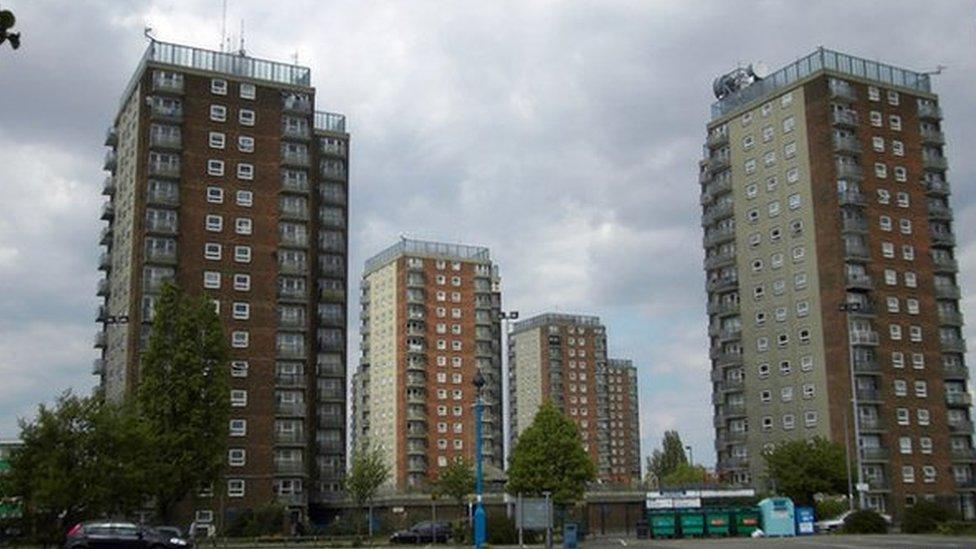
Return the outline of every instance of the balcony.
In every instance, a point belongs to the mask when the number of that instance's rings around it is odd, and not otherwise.
[[[864,207],[867,203],[866,197],[858,191],[844,191],[838,193],[838,202],[840,206],[849,206]]]
[[[715,357],[715,363],[720,366],[730,366],[737,365],[742,363],[742,353],[718,352]]]
[[[408,460],[408,464],[407,468],[409,473],[427,473],[427,463],[425,459],[421,460],[413,459],[413,458]]]
[[[282,136],[285,138],[301,140],[309,140],[311,135],[310,128],[306,125],[299,124],[297,125],[288,124],[284,123],[282,126]]]
[[[842,221],[842,232],[862,234],[868,232],[868,224],[866,219],[858,218],[844,218]]]
[[[110,150],[106,152],[103,163],[103,169],[114,173],[117,167],[117,154],[114,150]]]
[[[733,206],[731,202],[726,202],[712,206],[704,213],[702,219],[702,226],[708,226],[720,219],[731,217],[733,214]]]
[[[833,136],[833,147],[835,152],[853,155],[860,154],[862,150],[861,146],[856,137],[850,136],[841,137],[837,136]]]
[[[406,416],[407,420],[418,421],[427,421],[427,415],[425,407],[422,405],[413,404],[407,407]]]
[[[976,462],[976,451],[972,448],[952,448],[950,451],[950,457],[952,461],[963,462]]]
[[[945,157],[932,155],[923,155],[922,165],[923,169],[937,171],[944,171],[948,169],[947,159]]]
[[[945,197],[949,195],[951,191],[948,182],[940,179],[931,179],[929,180],[923,180],[927,195],[934,197]]]
[[[876,389],[864,389],[860,388],[856,390],[856,396],[860,403],[871,402],[881,402],[882,400],[881,392]]]
[[[740,312],[740,304],[736,302],[736,303],[721,302],[719,303],[709,303],[707,309],[707,314],[714,315],[725,316],[737,314]]]
[[[731,252],[725,252],[706,257],[703,264],[705,270],[711,270],[722,266],[735,264],[736,254]]]
[[[829,97],[832,99],[847,102],[856,102],[857,96],[854,87],[848,82],[840,80],[831,80],[829,86]]]
[[[731,457],[722,458],[719,462],[719,468],[723,470],[727,470],[748,469],[749,465],[749,461],[747,457],[729,456]]]
[[[282,108],[283,112],[298,114],[311,114],[312,110],[312,102],[309,98],[289,94],[282,97]]]
[[[179,197],[179,193],[175,189],[172,191],[164,190],[158,189],[150,189],[147,194],[147,204],[152,205],[175,207],[178,207],[180,202]]]
[[[859,427],[862,433],[866,432],[877,433],[885,431],[884,425],[880,418],[874,418],[870,419],[861,417],[859,424]]]
[[[940,232],[930,231],[931,240],[933,245],[938,246],[946,246],[951,247],[956,245],[954,233],[948,232]]]
[[[835,165],[837,178],[852,181],[858,181],[863,180],[863,170],[859,165],[847,162],[843,163],[836,163]]]
[[[306,494],[302,493],[289,493],[285,494],[276,494],[275,497],[278,503],[286,507],[303,507],[307,506],[308,499]]]
[[[735,239],[735,232],[733,228],[729,227],[724,227],[719,229],[715,229],[708,231],[704,238],[703,243],[705,247],[711,247],[723,243],[731,241]]]
[[[886,492],[890,491],[890,484],[887,479],[881,478],[870,478],[865,480],[868,485],[868,492]]]
[[[947,339],[940,340],[940,347],[943,352],[956,353],[962,354],[966,353],[966,343],[965,339],[959,338]]]
[[[304,463],[297,461],[274,461],[274,474],[277,475],[298,476],[302,476],[306,474],[306,469]]]
[[[331,161],[324,161],[320,163],[320,173],[322,177],[334,180],[344,181],[346,176],[346,171],[341,162]]]
[[[180,163],[178,160],[173,162],[150,162],[148,167],[149,175],[154,176],[173,178],[177,178],[180,177]]]
[[[305,288],[283,287],[279,287],[277,291],[277,298],[281,300],[294,301],[307,301],[307,293]]]
[[[309,217],[307,209],[303,208],[281,207],[279,210],[279,217],[284,220],[308,221]]]
[[[919,119],[930,120],[942,120],[942,112],[940,107],[934,104],[926,103],[922,103],[918,105],[918,115]]]
[[[177,253],[175,249],[166,249],[149,247],[146,251],[146,261],[151,263],[168,264],[177,264]]]
[[[279,237],[278,241],[280,246],[288,247],[307,248],[308,246],[308,238],[306,233],[286,232],[279,232]]]
[[[856,262],[865,262],[870,260],[870,254],[868,248],[861,244],[846,243],[844,249],[844,259]]]
[[[286,346],[281,346],[276,348],[276,357],[283,359],[304,360],[306,357],[306,351],[304,347]]]
[[[831,114],[831,121],[832,125],[840,127],[853,128],[857,127],[858,123],[856,114],[852,111],[833,111]]]
[[[943,221],[951,221],[953,218],[952,210],[946,204],[939,202],[930,202],[928,205],[928,218]]]
[[[961,392],[946,392],[945,397],[947,405],[957,407],[970,407],[972,404],[972,398],[969,393]]]
[[[151,148],[155,148],[171,150],[178,150],[182,148],[182,141],[180,131],[172,132],[150,132],[150,140],[149,144]]]
[[[962,326],[964,323],[962,313],[958,311],[939,309],[938,312],[939,325],[958,326]]]
[[[874,289],[873,281],[869,275],[848,273],[846,276],[846,287],[849,289],[870,290]]]
[[[293,193],[307,195],[310,190],[310,186],[307,179],[286,178],[282,178],[282,184],[281,188],[282,192]]]
[[[732,181],[730,177],[722,177],[712,182],[707,188],[706,192],[713,196],[723,194],[732,190]]]
[[[101,253],[98,260],[98,269],[106,271],[111,270],[112,264],[112,259],[111,252],[106,251]]]
[[[305,375],[301,374],[279,374],[281,373],[275,375],[275,386],[285,388],[305,388],[307,383]]]
[[[736,380],[731,379],[727,379],[716,383],[716,389],[720,392],[738,392],[744,390],[744,381],[740,379]]]
[[[888,461],[889,458],[887,449],[880,447],[861,447],[861,457],[864,462],[881,462]]]
[[[93,346],[96,348],[105,348],[107,343],[106,331],[101,330],[96,332],[94,337]]]
[[[106,196],[114,196],[116,190],[116,186],[115,182],[114,177],[110,175],[105,178],[103,182],[102,194]]]
[[[969,378],[969,374],[968,367],[963,364],[943,364],[943,377],[947,379],[959,379],[964,380]]]
[[[730,155],[726,154],[721,155],[716,155],[709,158],[707,163],[709,171],[714,175],[715,174],[730,167]]]
[[[306,438],[304,432],[290,431],[279,431],[275,433],[274,440],[275,444],[284,445],[306,445]]]
[[[152,90],[155,92],[164,92],[169,93],[182,94],[184,90],[184,82],[182,74],[178,74],[173,76],[165,76],[160,73],[153,74],[152,85]]]
[[[301,168],[308,168],[310,164],[310,158],[307,151],[286,150],[281,151],[281,164]]]
[[[945,136],[943,132],[938,130],[926,128],[921,130],[922,143],[926,145],[937,146],[941,146],[945,145]]]
[[[855,359],[853,371],[857,374],[879,375],[882,370],[877,360],[864,358],[865,359]]]
[[[336,140],[320,140],[319,149],[324,155],[328,155],[342,157],[346,157],[346,146],[344,142]]]
[[[105,370],[105,359],[97,358],[93,360],[92,371],[92,375],[103,375]]]
[[[949,431],[953,433],[957,433],[972,434],[973,430],[973,425],[971,421],[967,419],[963,420],[958,420],[954,421],[950,420],[948,422]]]
[[[291,402],[277,402],[275,406],[275,412],[277,416],[298,417],[304,417],[307,411],[305,403]]]
[[[110,283],[108,279],[100,279],[98,282],[96,295],[104,297],[110,295]]]
[[[956,300],[960,299],[961,293],[959,287],[954,284],[939,284],[934,286],[934,291],[936,299],[943,299]]]
[[[954,273],[958,272],[958,261],[948,255],[940,254],[933,257],[933,262],[934,270],[939,273]]]
[[[118,134],[117,130],[114,126],[107,129],[105,138],[104,145],[114,147],[118,144]]]
[[[303,261],[280,261],[278,267],[279,274],[300,275],[305,275],[308,271],[308,263]]]
[[[154,102],[150,110],[150,117],[155,120],[172,123],[177,123],[182,122],[183,116],[183,109],[181,104],[169,105],[158,102]]]
[[[873,330],[861,330],[857,331],[853,331],[849,332],[849,341],[851,345],[864,346],[877,346],[879,343],[879,333]]]
[[[714,131],[709,133],[706,139],[706,145],[710,148],[714,148],[729,144],[729,137],[728,132]]]

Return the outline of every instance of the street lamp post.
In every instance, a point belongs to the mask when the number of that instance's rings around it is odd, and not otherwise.
[[[482,413],[483,403],[481,390],[485,384],[485,380],[479,369],[473,380],[473,384],[476,390],[475,411],[476,483],[475,489],[476,499],[473,521],[474,525],[474,549],[481,549],[486,541],[486,517],[483,505],[482,428]]]
[[[849,372],[851,391],[851,401],[853,417],[856,467],[858,500],[859,508],[864,510],[866,497],[864,486],[860,426],[859,407],[856,386],[854,346],[851,341],[853,334],[852,325],[849,314],[861,310],[861,303],[844,301],[838,308],[847,314],[849,362]]]

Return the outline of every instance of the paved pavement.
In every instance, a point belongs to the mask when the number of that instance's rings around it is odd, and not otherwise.
[[[683,549],[712,549],[725,548],[776,549],[780,548],[801,549],[905,549],[913,548],[952,549],[976,549],[976,538],[954,537],[923,535],[910,535],[890,534],[888,535],[821,535],[790,538],[728,538],[706,539],[652,540],[618,539],[609,537],[590,540],[580,545],[579,549],[645,549],[660,548]]]

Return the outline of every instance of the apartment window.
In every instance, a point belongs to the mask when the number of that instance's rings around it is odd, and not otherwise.
[[[818,415],[816,411],[804,411],[804,421],[806,427],[816,427],[818,419]]]
[[[253,204],[253,195],[252,191],[237,190],[236,193],[236,205],[244,207],[251,207]]]
[[[791,402],[793,399],[793,389],[792,385],[787,387],[782,387],[780,391],[781,391],[781,402]]]
[[[742,138],[742,147],[747,150],[752,148],[755,144],[754,136],[748,135]]]
[[[209,289],[219,289],[221,284],[221,273],[214,271],[204,271],[204,288]]]
[[[815,388],[814,384],[810,383],[805,383],[807,384],[803,384],[802,389],[803,399],[810,399],[814,398],[815,394]]]
[[[455,303],[459,303],[461,298],[459,292],[452,292],[451,295],[451,301]]]
[[[253,164],[247,163],[237,163],[237,178],[243,180],[253,180],[254,176],[254,168]]]
[[[924,355],[921,353],[912,353],[912,362],[913,368],[919,370],[924,368],[925,364]]]
[[[243,235],[248,235],[252,234],[253,226],[252,220],[249,218],[235,218],[235,233]]]
[[[755,173],[756,169],[756,159],[748,159],[744,165],[744,169],[746,174],[751,174]]]
[[[916,412],[916,417],[918,422],[920,426],[926,426],[930,425],[930,415],[929,410],[925,409],[917,409]]]
[[[245,302],[233,302],[232,314],[233,318],[237,320],[248,320],[250,315],[250,307],[249,303]]]
[[[777,307],[774,313],[775,319],[779,322],[784,322],[787,317],[787,311],[786,307]]]
[[[919,437],[919,447],[920,453],[925,454],[931,454],[933,447],[932,439],[929,437]]]
[[[208,214],[205,219],[205,227],[207,231],[214,232],[220,232],[222,229],[222,223],[223,219],[221,215]]]
[[[879,204],[886,205],[890,203],[890,194],[888,190],[884,189],[877,189],[877,200]]]
[[[899,299],[896,297],[886,297],[886,305],[888,312],[892,313],[896,313],[900,312],[900,308]]]
[[[784,262],[784,255],[780,252],[774,252],[770,257],[770,264],[773,269],[779,269],[783,266]]]
[[[214,159],[209,159],[207,162],[207,174],[213,176],[224,176],[224,163],[222,160]]]
[[[246,153],[250,153],[254,152],[254,138],[249,136],[238,136],[238,151]]]
[[[911,219],[901,218],[899,221],[899,229],[901,233],[907,235],[912,233],[912,228]]]
[[[906,455],[912,454],[912,439],[909,437],[899,437],[899,453]]]
[[[902,123],[900,115],[889,115],[889,125],[891,130],[898,131],[902,130]]]
[[[889,333],[890,339],[894,341],[898,341],[902,339],[902,333],[901,326],[897,324],[890,324],[889,327]]]
[[[882,256],[885,258],[895,258],[895,248],[893,243],[889,242],[882,242]]]
[[[892,153],[896,156],[904,156],[904,145],[902,141],[896,140],[892,140],[891,145]]]
[[[767,204],[767,208],[768,214],[771,218],[779,216],[781,210],[779,201],[773,201]]]
[[[226,137],[224,133],[220,132],[209,132],[209,147],[216,149],[224,149],[225,145]]]
[[[753,272],[758,272],[762,271],[763,267],[763,260],[758,258],[753,260],[752,264],[751,264]]]
[[[231,346],[234,348],[247,348],[249,345],[249,332],[245,331],[232,331]]]
[[[907,169],[903,166],[896,166],[894,169],[894,179],[898,182],[907,182]]]
[[[229,435],[235,437],[241,437],[246,435],[247,429],[247,423],[245,419],[231,419],[229,422]]]
[[[872,147],[874,151],[879,152],[884,152],[885,146],[884,138],[875,135],[872,139]]]
[[[215,95],[227,95],[227,81],[222,79],[211,79],[211,93]]]
[[[768,363],[762,363],[758,365],[757,370],[759,379],[763,379],[767,378],[770,374],[770,367]]]
[[[937,471],[935,467],[930,465],[926,465],[922,467],[923,479],[923,483],[934,483],[936,480]]]
[[[255,123],[255,111],[248,109],[240,109],[239,114],[239,124],[246,126],[253,126]]]
[[[808,278],[806,273],[800,273],[794,274],[794,286],[796,290],[801,290],[806,288],[808,284]]]
[[[235,274],[233,279],[234,291],[250,291],[250,283],[251,279],[249,274]]]
[[[902,258],[907,261],[912,261],[915,259],[915,255],[914,246],[908,244],[904,244],[906,245],[902,245]]]
[[[809,329],[804,329],[798,330],[798,338],[801,345],[805,345],[810,343],[811,333]]]
[[[915,325],[910,325],[909,328],[909,340],[912,342],[921,342],[923,338],[922,337],[922,330],[921,326]]]
[[[881,112],[877,111],[870,111],[869,116],[870,124],[875,127],[883,127],[883,118]]]
[[[772,105],[771,103],[767,103],[761,106],[761,113],[763,117],[768,117],[772,112]]]
[[[251,246],[234,246],[234,261],[241,263],[251,263]]]
[[[789,375],[791,372],[791,364],[789,360],[782,360],[779,364],[779,370],[781,375]]]
[[[782,416],[782,425],[784,430],[791,430],[795,428],[795,416],[792,414],[786,414]]]
[[[789,335],[785,333],[780,333],[777,338],[777,346],[781,348],[786,347],[789,343]]]
[[[898,192],[896,195],[896,206],[903,208],[908,208],[910,205],[910,198],[908,192]]]
[[[765,126],[762,130],[762,142],[766,143],[770,142],[774,136],[774,128],[771,126]]]
[[[791,194],[788,198],[788,206],[790,210],[795,210],[801,207],[801,196],[798,194]]]
[[[206,243],[204,246],[204,255],[205,259],[212,260],[221,260],[221,245],[217,243]]]
[[[907,381],[899,379],[893,381],[893,387],[895,396],[899,397],[903,397],[907,396]]]
[[[227,110],[225,106],[221,105],[210,105],[210,120],[217,122],[225,122]]]
[[[771,391],[769,390],[763,390],[760,392],[760,396],[761,402],[766,403],[770,403],[772,400]]]
[[[801,357],[800,363],[802,371],[807,372],[812,371],[813,367],[813,357],[810,355],[805,355]]]
[[[892,220],[889,216],[885,215],[881,215],[879,218],[879,226],[882,231],[892,231]]]
[[[750,222],[755,223],[759,218],[759,213],[757,209],[752,209],[747,212],[747,217]]]
[[[757,326],[761,326],[765,324],[766,316],[765,312],[761,311],[757,311],[755,314],[755,321]]]
[[[874,172],[876,177],[882,179],[887,178],[887,166],[883,163],[874,163]]]
[[[244,497],[245,493],[245,481],[242,479],[230,479],[227,481],[228,491],[228,497]]]
[[[918,315],[920,310],[919,300],[914,298],[906,298],[906,310],[909,314],[914,315]]]
[[[785,292],[786,285],[784,279],[776,279],[773,284],[773,294],[777,296],[782,296]]]
[[[917,288],[917,275],[913,272],[904,272],[904,282],[906,287],[913,288]]]
[[[249,364],[247,361],[242,361],[239,360],[231,362],[231,376],[239,378],[246,378],[248,374]]]
[[[770,416],[764,416],[762,419],[762,430],[767,431],[772,430],[773,426],[773,418]]]
[[[797,146],[795,141],[788,143],[784,146],[784,158],[791,159],[795,157],[797,152]]]
[[[461,351],[462,349],[462,342],[460,341],[455,340],[451,342],[451,347],[453,351]]]
[[[874,102],[880,101],[880,89],[874,86],[868,86],[868,96],[870,101],[876,101]]]
[[[239,389],[234,389],[230,391],[230,401],[232,407],[245,407],[247,404],[247,391]]]
[[[885,269],[884,273],[884,277],[886,285],[892,286],[897,285],[897,272],[892,269]]]
[[[923,380],[918,380],[914,382],[914,388],[915,396],[919,398],[927,398],[927,382]]]
[[[902,479],[903,483],[914,483],[915,481],[914,467],[910,465],[906,465],[901,467],[902,473]]]
[[[776,159],[776,151],[767,151],[763,157],[764,167],[770,167],[775,165]]]
[[[753,116],[751,112],[747,113],[745,113],[741,118],[741,122],[742,126],[746,126],[750,124],[752,120],[752,116]]]
[[[764,337],[760,337],[756,339],[757,351],[760,352],[764,352],[768,350],[769,346],[768,338]]]
[[[898,408],[896,411],[896,420],[898,424],[902,426],[906,426],[910,424],[910,416],[908,408]]]
[[[782,125],[783,133],[788,133],[792,131],[795,127],[795,116],[787,116],[782,121]]]
[[[239,94],[240,98],[244,99],[253,100],[256,98],[256,88],[254,84],[246,83],[241,83],[239,87]]]
[[[805,248],[802,246],[797,246],[792,249],[792,256],[794,263],[799,262],[803,260],[805,256]]]
[[[746,190],[746,194],[749,199],[755,198],[758,194],[758,185],[754,183],[747,185]]]
[[[785,108],[789,107],[792,103],[793,99],[793,92],[789,92],[780,97],[781,108]]]

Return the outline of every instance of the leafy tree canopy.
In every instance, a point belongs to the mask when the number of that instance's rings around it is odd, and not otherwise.
[[[475,483],[475,474],[471,463],[465,459],[458,459],[453,461],[446,467],[440,471],[436,484],[436,489],[438,493],[447,495],[451,497],[460,504],[464,501],[465,497],[474,491]]]
[[[370,502],[375,496],[379,489],[390,477],[390,469],[385,461],[382,452],[376,447],[367,447],[356,451],[353,455],[349,470],[344,480],[345,489],[356,503],[361,507]]]
[[[667,486],[689,485],[705,483],[710,479],[707,470],[701,466],[694,466],[687,463],[682,463],[661,480],[661,484]]]
[[[814,501],[813,496],[818,493],[831,494],[845,493],[847,484],[846,460],[843,446],[820,437],[816,437],[808,440],[798,440],[783,442],[763,454],[767,467],[767,473],[774,485],[777,492],[791,498],[799,505],[812,505]]]
[[[661,449],[655,449],[647,460],[647,471],[653,483],[660,483],[680,466],[689,463],[679,433],[675,430],[669,430],[664,432],[663,440]]]
[[[582,497],[586,484],[595,478],[595,466],[583,446],[576,425],[551,403],[546,402],[539,409],[532,424],[518,437],[510,458],[507,491],[513,494],[520,493],[531,496],[540,496],[546,491],[551,492],[556,503],[570,503],[578,500]]]

